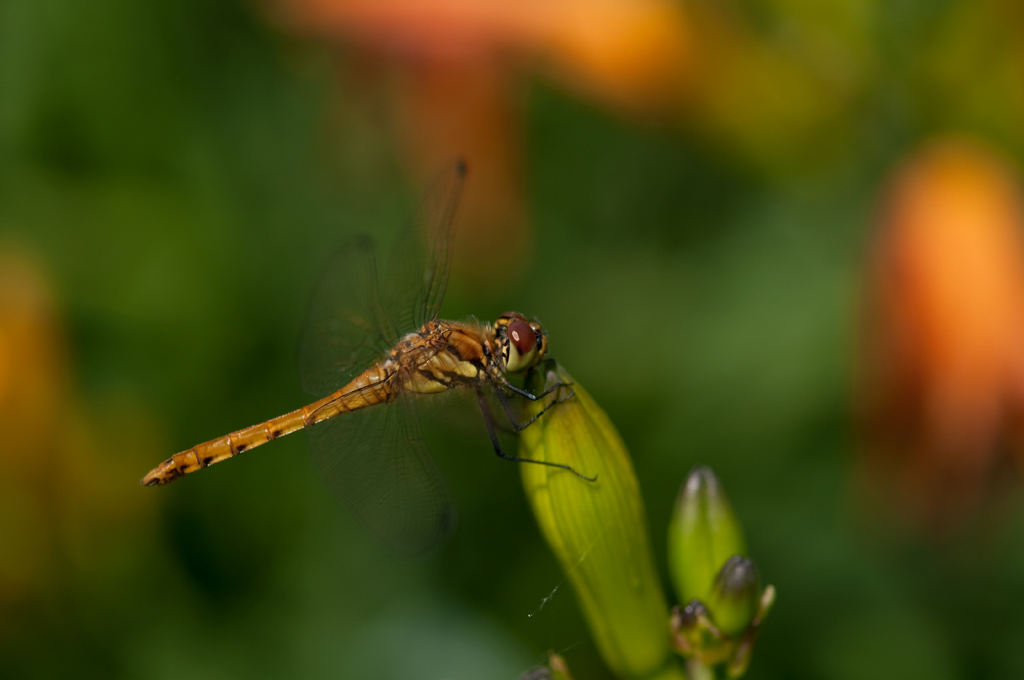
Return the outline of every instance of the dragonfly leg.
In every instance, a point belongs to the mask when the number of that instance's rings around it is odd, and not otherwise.
[[[499,374],[497,382],[503,387],[507,387],[509,391],[525,397],[531,401],[536,401],[545,397],[553,392],[560,387],[571,387],[572,383],[563,382],[560,380],[550,387],[539,394],[535,394],[520,387],[517,387],[508,381],[503,375]],[[563,399],[558,399],[559,402],[572,397],[574,392]],[[549,358],[544,364],[548,364]]]
[[[487,429],[496,454],[502,459],[515,462],[541,464],[566,470],[587,481],[596,481],[596,477],[587,477],[568,465],[519,457],[506,454],[503,450],[497,437],[496,428],[496,421],[484,394],[478,390],[478,399]]]
[[[518,387],[508,382],[502,375],[500,384],[514,393],[524,397],[532,401],[536,401],[542,399],[556,390],[562,387],[567,387],[572,384],[559,381],[543,392],[535,395],[527,390]]]
[[[525,422],[519,423],[506,395],[500,389],[496,390],[496,395],[503,408],[510,423],[516,432],[520,432],[533,423],[551,408],[556,405],[565,401],[575,396],[575,393],[570,387],[569,394],[563,397],[559,397],[546,404],[541,411]],[[567,385],[560,383],[555,388]],[[547,390],[544,395],[548,394],[552,390]]]

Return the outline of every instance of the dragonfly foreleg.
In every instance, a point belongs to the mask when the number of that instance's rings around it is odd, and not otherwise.
[[[558,382],[543,392],[535,395],[527,390],[518,387],[509,382],[501,376],[501,386],[518,395],[526,398],[532,401],[536,401],[542,399],[556,390],[562,387],[568,387],[570,383]]]
[[[539,464],[566,470],[587,481],[596,481],[596,477],[587,477],[568,465],[551,462],[512,456],[504,452],[497,437],[496,428],[497,424],[483,391],[477,390],[478,399],[484,419],[495,453],[502,459],[515,462]]]
[[[542,410],[527,421],[522,423],[517,422],[517,418],[507,397],[500,389],[496,390],[496,395],[503,408],[510,423],[516,432],[520,432],[533,423],[551,408],[556,405],[565,401],[575,396],[575,392],[570,388],[568,395],[554,399],[549,403],[544,406]],[[558,387],[568,386],[564,383],[560,383],[548,390],[541,396],[545,396]]]

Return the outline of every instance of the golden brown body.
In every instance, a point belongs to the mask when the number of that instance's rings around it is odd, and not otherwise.
[[[146,486],[168,483],[180,477],[324,420],[363,408],[388,403],[403,393],[431,394],[492,381],[506,384],[496,350],[494,330],[476,324],[441,321],[432,321],[397,342],[386,360],[370,367],[336,392],[302,408],[264,422],[198,445],[172,456],[147,474],[141,481]]]
[[[572,391],[549,400],[539,413],[523,421],[513,399],[543,400],[551,391],[536,395],[510,383],[505,375],[523,375],[545,359],[548,339],[540,323],[514,311],[500,315],[491,326],[435,321],[446,289],[452,251],[452,222],[466,170],[461,161],[441,176],[426,196],[388,258],[385,276],[379,279],[373,243],[368,237],[357,237],[331,257],[314,295],[299,349],[299,369],[304,390],[321,399],[298,410],[177,453],[144,476],[142,484],[158,486],[310,425],[309,440],[314,468],[326,485],[367,529],[402,554],[421,554],[435,545],[454,528],[455,513],[440,472],[423,437],[415,406],[404,397],[442,393],[457,387],[473,389],[495,454],[504,460],[562,468],[586,480],[594,480],[561,463],[525,459],[504,453],[497,434],[501,427],[491,406],[493,396],[512,429],[520,432],[551,407],[572,396]],[[391,345],[385,355],[375,353]]]

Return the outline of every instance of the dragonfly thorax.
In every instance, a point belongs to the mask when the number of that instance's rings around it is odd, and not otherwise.
[[[495,340],[499,348],[503,373],[521,373],[533,367],[543,358],[547,350],[546,333],[537,321],[528,321],[525,316],[517,312],[507,312],[497,319],[494,326]]]

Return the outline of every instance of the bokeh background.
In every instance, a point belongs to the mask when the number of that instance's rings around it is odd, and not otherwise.
[[[1018,168],[1024,160],[1024,10],[1011,0],[685,0],[547,0],[501,4],[451,0],[96,0],[5,0],[0,7],[0,666],[1,677],[515,679],[556,649],[581,680],[607,678],[566,582],[532,522],[515,468],[494,458],[482,434],[452,438],[438,455],[460,509],[460,529],[439,552],[417,561],[393,559],[334,504],[315,478],[301,434],[164,488],[141,488],[137,479],[171,453],[303,405],[295,357],[307,301],[332,247],[359,230],[387,242],[400,228],[419,190],[446,161],[465,154],[470,168],[445,316],[489,319],[511,308],[539,318],[550,332],[552,351],[609,413],[633,453],[659,565],[665,566],[665,531],[678,485],[697,462],[714,467],[745,526],[752,554],[780,597],[759,641],[749,678],[1009,678],[1024,675],[1024,504],[1018,485],[1024,417],[1024,261]]]

